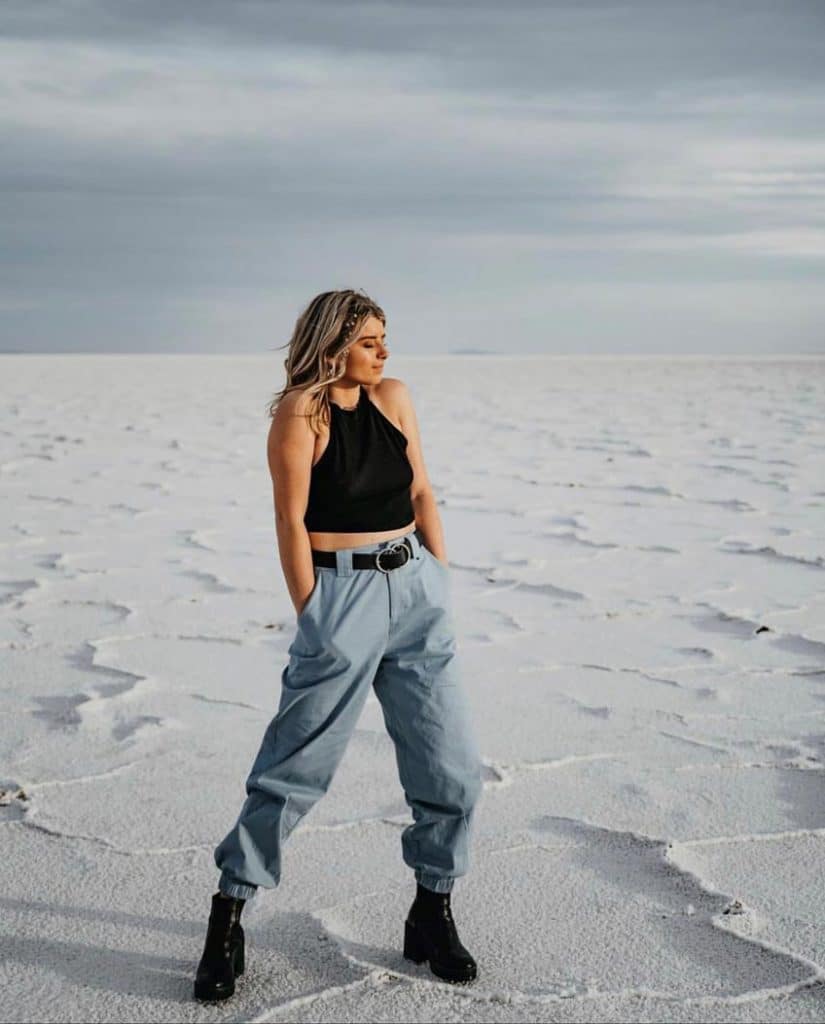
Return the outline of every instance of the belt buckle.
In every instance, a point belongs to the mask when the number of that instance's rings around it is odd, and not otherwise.
[[[381,565],[380,560],[381,556],[389,552],[392,553],[402,548],[406,553],[405,561],[392,568],[400,568],[408,562],[411,556],[410,547],[403,541],[398,543],[383,549],[376,553],[375,560],[376,568],[385,573],[392,571],[390,568],[385,568]]]

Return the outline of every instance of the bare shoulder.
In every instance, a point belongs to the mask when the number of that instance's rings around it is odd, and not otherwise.
[[[377,398],[379,402],[388,407],[399,414],[411,404],[411,397],[406,384],[400,378],[386,377],[371,388],[371,395]]]
[[[271,468],[279,459],[296,457],[300,460],[311,458],[315,437],[307,417],[310,401],[310,396],[305,389],[294,389],[283,396],[278,403],[270,424],[267,440],[268,456]]]
[[[406,390],[406,384],[400,378],[392,377],[383,377],[373,388],[374,392],[378,393],[385,392],[388,394],[402,390]]]
[[[310,396],[307,390],[301,388],[297,388],[288,392],[282,397],[277,406],[274,419],[280,417],[284,418],[301,417],[307,413],[310,401]]]
[[[270,428],[270,437],[294,436],[305,431],[311,431],[307,417],[311,401],[311,397],[306,389],[293,389],[285,394],[280,400],[275,411]]]

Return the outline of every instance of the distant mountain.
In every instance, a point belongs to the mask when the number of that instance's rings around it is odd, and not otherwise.
[[[461,347],[459,348],[452,348],[448,350],[449,354],[470,355],[500,354],[499,350],[493,350],[470,347]]]

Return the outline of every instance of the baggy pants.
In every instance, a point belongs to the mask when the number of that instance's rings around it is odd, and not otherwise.
[[[234,827],[215,849],[215,863],[221,872],[218,888],[226,895],[250,900],[259,886],[273,888],[280,883],[283,842],[329,787],[372,685],[381,705],[386,728],[394,744],[400,781],[414,820],[401,834],[402,856],[418,883],[437,892],[450,892],[456,877],[468,873],[473,812],[482,788],[480,754],[459,672],[451,604],[449,569],[423,546],[415,529],[405,535],[413,547],[412,558],[394,570],[352,568],[353,552],[373,552],[398,543],[401,537],[336,551],[336,567],[315,566],[315,586],[298,617],[296,634],[288,650],[289,661],[282,671],[279,709],[266,730],[246,783],[247,797]]]

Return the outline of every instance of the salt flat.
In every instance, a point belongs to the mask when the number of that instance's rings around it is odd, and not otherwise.
[[[246,906],[247,968],[233,1000],[213,1008],[192,1002],[191,989],[217,877],[212,852],[241,809],[244,779],[277,701],[295,618],[279,564],[265,451],[267,400],[282,384],[282,354],[259,356],[2,356],[0,560],[0,980],[3,1020],[14,1021],[823,1021],[825,1006],[825,359],[393,357],[387,368],[412,390],[447,541],[460,657],[484,757],[485,788],[478,809],[471,872],[455,885],[453,904],[461,938],[479,962],[478,982],[457,990],[402,958],[403,919],[415,890],[399,844],[409,817],[377,699],[370,698],[331,789],[288,839],[282,883]]]

